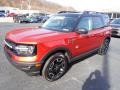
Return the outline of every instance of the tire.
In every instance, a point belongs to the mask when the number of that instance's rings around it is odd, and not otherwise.
[[[45,64],[42,71],[42,74],[45,79],[51,82],[55,81],[62,77],[65,73],[67,70],[68,65],[67,62],[68,61],[66,57],[65,59],[65,55],[61,53],[57,53],[53,55],[49,58],[48,59]]]
[[[110,40],[109,39],[105,39],[103,43],[99,49],[98,52],[99,55],[106,55],[109,47]]]

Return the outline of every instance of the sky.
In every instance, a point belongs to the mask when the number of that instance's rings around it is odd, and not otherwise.
[[[81,11],[87,10],[96,11],[120,11],[120,2],[119,4],[120,1],[118,0],[46,0],[52,2],[65,6],[70,6],[75,8],[76,10]]]

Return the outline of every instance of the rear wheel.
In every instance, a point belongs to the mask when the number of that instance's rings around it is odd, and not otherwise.
[[[65,54],[59,53],[55,53],[57,54],[52,55],[47,61],[44,66],[42,71],[42,75],[44,76],[46,80],[51,81],[51,82],[56,80],[63,76],[66,71],[67,71],[67,66],[68,68],[67,63],[67,58],[63,55]]]
[[[101,55],[106,55],[109,47],[110,40],[109,39],[105,39],[103,44],[101,46],[99,50],[98,49],[98,54]]]

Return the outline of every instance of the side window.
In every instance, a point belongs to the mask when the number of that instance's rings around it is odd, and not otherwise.
[[[90,30],[92,29],[92,18],[90,17],[82,17],[80,20],[77,28],[79,29],[83,29]]]
[[[93,29],[96,29],[104,26],[104,25],[100,17],[93,17]]]

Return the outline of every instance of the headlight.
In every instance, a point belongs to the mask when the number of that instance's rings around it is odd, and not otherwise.
[[[25,56],[30,56],[36,54],[36,46],[32,45],[17,45],[15,48],[16,51],[18,55]]]

